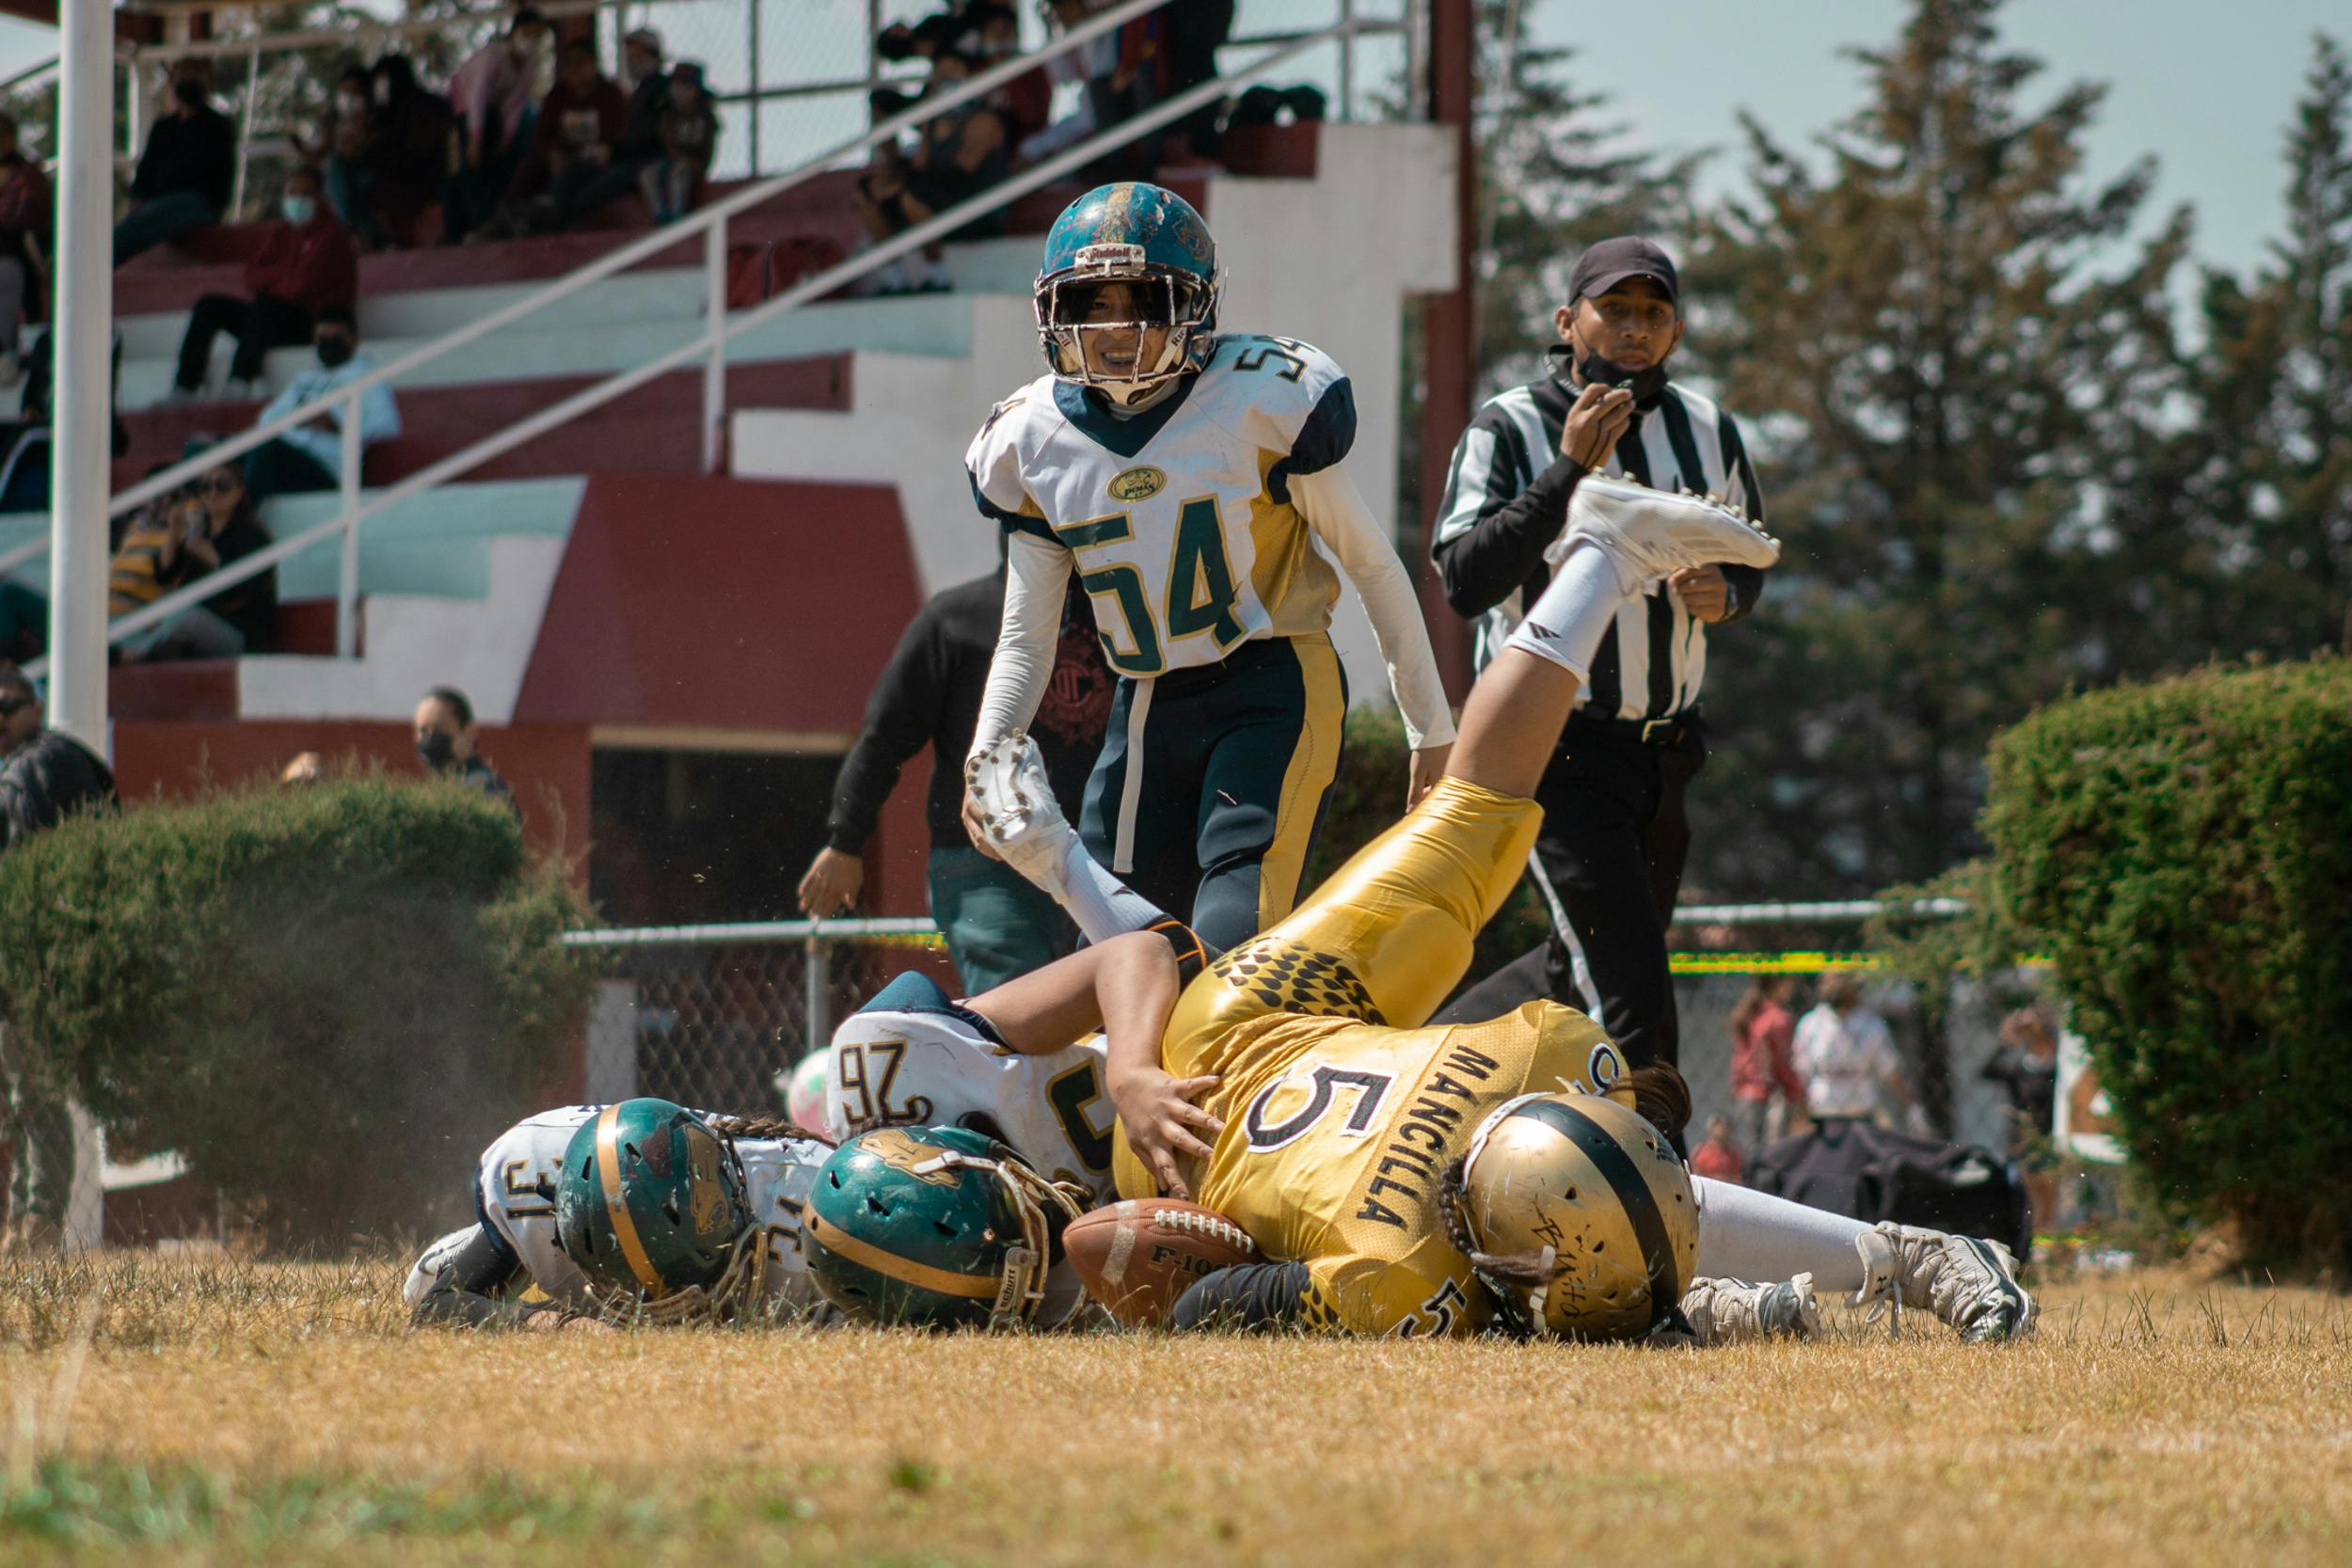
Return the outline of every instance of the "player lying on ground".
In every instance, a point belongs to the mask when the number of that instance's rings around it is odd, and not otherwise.
[[[781,1120],[717,1117],[645,1098],[611,1104],[563,1107],[528,1117],[491,1144],[479,1162],[474,1196],[480,1222],[432,1243],[413,1268],[403,1290],[415,1322],[480,1326],[508,1324],[541,1330],[578,1325],[602,1327],[594,1313],[640,1299],[654,1322],[737,1312],[755,1304],[778,1318],[798,1315],[820,1305],[800,1245],[801,1213],[813,1181],[834,1148]],[[532,1285],[548,1299],[541,1304],[516,1300]]]
[[[1238,943],[1293,908],[1315,826],[1336,775],[1347,696],[1328,629],[1343,575],[1359,592],[1388,667],[1412,748],[1411,794],[1434,782],[1454,728],[1415,594],[1389,537],[1342,467],[1357,431],[1351,386],[1342,369],[1313,346],[1281,338],[1218,333],[1216,248],[1201,215],[1175,193],[1147,182],[1104,185],[1072,202],[1048,233],[1034,302],[1048,373],[1013,393],[992,411],[965,457],[977,502],[1005,531],[1009,560],[1002,628],[975,731],[974,753],[1030,721],[1053,667],[1067,583],[1073,573],[1090,596],[1108,661],[1120,676],[1104,747],[1088,785],[1079,827],[1096,857],[1162,907],[1191,922],[1214,951]]]
[[[1184,984],[1164,945],[1127,943],[1126,992],[1105,1013],[1111,1095],[1119,1115],[1114,1167],[1122,1196],[1190,1195],[1240,1225],[1274,1262],[1228,1269],[1185,1295],[1178,1321],[1295,1322],[1367,1333],[1468,1333],[1490,1324],[1607,1338],[1645,1333],[1667,1320],[1691,1278],[1794,1279],[1855,1291],[1858,1303],[1928,1307],[1970,1339],[2003,1338],[2029,1329],[2034,1308],[1996,1245],[1903,1227],[1872,1227],[1739,1188],[1689,1178],[1657,1129],[1599,1089],[1669,1117],[1678,1081],[1665,1069],[1621,1085],[1612,1047],[1583,1014],[1541,1001],[1483,1024],[1417,1029],[1463,974],[1476,935],[1518,878],[1541,816],[1530,796],[1601,633],[1642,582],[1707,560],[1770,564],[1778,547],[1721,506],[1589,478],[1575,501],[1552,582],[1474,690],[1444,780],[1406,818],[1358,854],[1296,913]],[[1079,913],[1112,883],[1000,754],[973,770],[1001,850]],[[1009,1044],[1026,1024],[1005,1007],[1013,997],[1083,1026],[1082,978],[1053,965],[998,990],[986,1016]]]

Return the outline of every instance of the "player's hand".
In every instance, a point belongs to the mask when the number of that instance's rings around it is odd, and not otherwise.
[[[1629,389],[1587,384],[1565,417],[1559,448],[1562,453],[1591,472],[1604,468],[1617,442],[1629,427],[1633,414],[1633,396]]]
[[[1708,623],[1720,623],[1729,615],[1731,605],[1729,584],[1720,565],[1681,568],[1669,576],[1668,583],[1688,612],[1695,618]]]
[[[1223,1121],[1192,1101],[1220,1083],[1215,1075],[1178,1079],[1159,1069],[1127,1076],[1112,1087],[1111,1094],[1119,1121],[1125,1127],[1131,1148],[1166,1196],[1189,1201],[1192,1195],[1179,1172],[1178,1157],[1207,1161],[1214,1151],[1194,1131],[1213,1139],[1222,1133]]]
[[[1451,742],[1441,745],[1421,748],[1409,752],[1407,811],[1417,805],[1443,776],[1452,747]]]
[[[966,790],[961,811],[961,819],[970,840],[977,850],[992,860],[1002,861],[1003,857],[989,841],[985,824],[985,816],[974,797]]]
[[[862,889],[864,874],[862,858],[827,847],[819,850],[798,886],[797,896],[803,913],[813,918],[830,918],[853,904]]]

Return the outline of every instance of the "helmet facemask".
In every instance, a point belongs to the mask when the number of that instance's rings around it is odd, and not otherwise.
[[[1216,285],[1211,281],[1142,263],[1138,246],[1098,245],[1082,252],[1077,269],[1040,280],[1034,302],[1041,343],[1057,377],[1100,392],[1122,404],[1132,404],[1205,363],[1214,334]],[[1133,306],[1120,317],[1092,319],[1100,290],[1114,283],[1127,288]],[[1113,334],[1132,335],[1137,362],[1127,366],[1101,366]]]

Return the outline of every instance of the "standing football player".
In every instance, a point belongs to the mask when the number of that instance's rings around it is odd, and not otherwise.
[[[1344,573],[1368,610],[1412,747],[1408,805],[1440,775],[1454,728],[1417,601],[1391,541],[1341,466],[1357,432],[1352,388],[1341,368],[1314,347],[1286,338],[1218,334],[1215,245],[1200,214],[1177,195],[1150,183],[1098,187],[1070,206],[1050,230],[1036,290],[1037,325],[1050,372],[995,406],[965,458],[979,509],[1008,531],[1009,568],[1003,624],[973,743],[975,757],[1029,722],[1053,663],[1059,608],[1073,574],[1089,595],[1118,688],[1104,746],[1086,791],[1079,832],[1097,859],[1155,903],[1187,921],[1213,952],[1233,946],[1290,911],[1339,761],[1347,693],[1327,630]]]

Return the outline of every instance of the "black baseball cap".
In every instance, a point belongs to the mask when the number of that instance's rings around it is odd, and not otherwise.
[[[1641,237],[1626,236],[1600,241],[1587,247],[1578,260],[1571,274],[1568,299],[1571,304],[1583,297],[1597,296],[1630,277],[1647,277],[1663,287],[1670,301],[1678,305],[1678,277],[1674,262],[1660,246]]]

